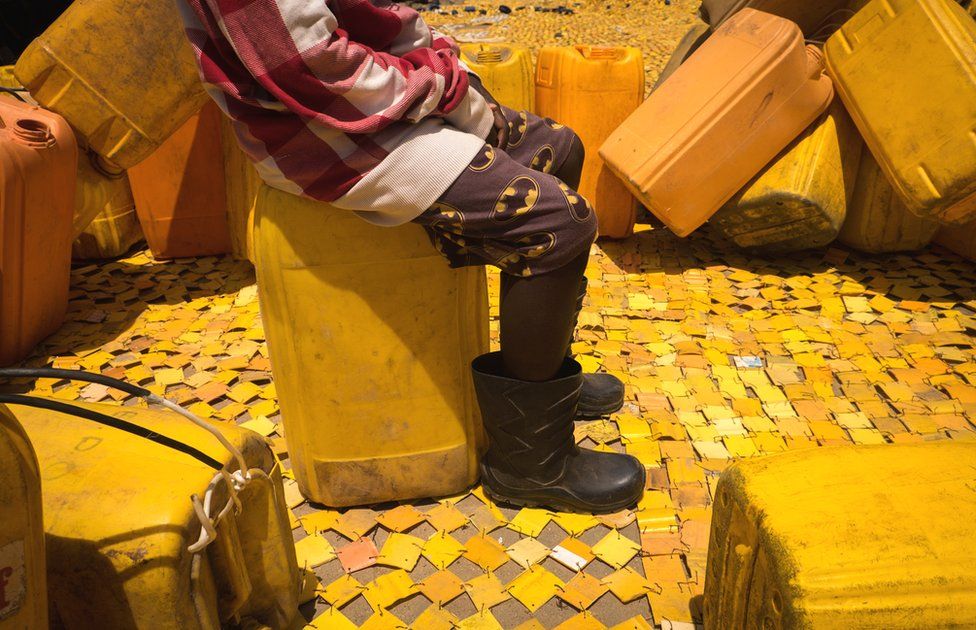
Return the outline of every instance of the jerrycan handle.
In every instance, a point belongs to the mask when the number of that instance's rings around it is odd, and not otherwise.
[[[806,48],[808,73],[810,78],[815,79],[819,79],[824,72],[826,67],[823,53],[819,47],[807,44]]]
[[[583,58],[594,61],[616,61],[622,56],[622,52],[620,48],[601,46],[576,45],[574,47]]]
[[[476,63],[484,65],[500,63],[503,59],[503,49],[496,47],[483,46],[478,51],[475,56]]]

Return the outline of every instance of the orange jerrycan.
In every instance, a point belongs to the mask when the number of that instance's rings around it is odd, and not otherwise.
[[[262,185],[255,220],[255,247],[259,295],[291,462],[301,491],[309,499],[335,507],[459,493],[478,480],[477,461],[483,436],[470,373],[470,360],[488,350],[488,315],[484,268],[449,269],[420,226],[377,227],[348,212]]]
[[[839,235],[839,240],[847,246],[868,253],[887,253],[918,250],[929,244],[939,227],[937,221],[919,217],[909,212],[882,172],[878,164],[869,151],[864,151],[846,219]]]
[[[718,481],[711,525],[704,592],[704,620],[706,630],[739,628],[794,629],[886,628],[895,629],[972,627],[976,616],[976,566],[973,562],[972,522],[976,521],[976,443],[947,440],[941,442],[804,449],[734,463]]]
[[[739,193],[712,217],[711,222],[720,234],[740,247],[771,254],[788,253],[827,245],[836,238],[844,221],[856,178],[863,145],[861,138],[842,105],[836,99],[829,110]]]
[[[0,404],[0,494],[0,629],[48,629],[48,615],[44,529],[42,517],[41,482],[37,460],[31,444],[19,423],[4,405]]]
[[[192,117],[153,154],[128,171],[129,179],[139,219],[152,253],[158,258],[179,258],[227,253],[231,250],[221,140],[221,113],[214,102],[209,102],[200,112]]]
[[[638,48],[577,46],[563,48],[543,48],[539,54],[536,76],[536,102],[538,113],[573,129],[583,141],[586,153],[579,192],[591,202],[598,216],[600,235],[612,238],[630,237],[636,220],[637,202],[606,167],[596,150],[619,124],[641,104],[644,92],[644,73],[642,56]]]
[[[957,226],[944,226],[940,228],[935,237],[935,242],[947,248],[951,251],[961,256],[970,260],[976,261],[976,219],[966,224]]]
[[[221,116],[221,138],[223,153],[228,226],[231,244],[231,252],[236,259],[254,261],[253,250],[253,220],[258,191],[262,181],[251,160],[241,149],[236,137],[231,119],[226,116]]]
[[[857,5],[857,0],[702,0],[700,14],[713,28],[717,28],[737,12],[745,8],[752,8],[788,19],[798,24],[806,36],[813,37],[823,34],[828,35],[853,15],[852,5]]]
[[[530,52],[525,47],[511,44],[461,44],[461,58],[468,67],[480,77],[485,87],[501,104],[517,111],[535,111],[534,97],[535,93],[533,64]]]
[[[745,8],[727,21],[606,140],[600,151],[607,164],[648,208],[678,236],[686,236],[699,227],[793,140],[825,111],[833,96],[831,81],[824,75],[821,55],[815,47],[805,45],[799,28],[788,20]]]
[[[8,365],[24,358],[36,344],[61,326],[68,304],[72,219],[75,200],[75,186],[78,152],[73,132],[60,116],[0,95],[0,365]]]
[[[828,69],[839,93],[878,163],[912,213],[958,224],[976,216],[976,42],[976,24],[961,6],[949,0],[872,0],[828,40],[825,49]]]
[[[214,630],[235,619],[244,627],[288,628],[298,614],[299,587],[301,583],[279,466],[266,440],[254,432],[222,423],[217,430],[234,454],[212,435],[173,411],[42,399],[39,403],[55,407],[9,406],[35,445],[41,473],[48,566],[48,588],[56,627],[69,630],[93,628],[175,630]],[[241,461],[248,476],[245,484],[227,488],[240,476],[224,477],[241,469]],[[203,517],[197,515],[191,496],[202,501]],[[84,419],[64,410],[89,414]]]
[[[196,66],[174,2],[154,0],[76,0],[55,22],[24,51],[14,68],[16,76],[40,104],[64,116],[87,146],[121,168],[129,168],[144,159],[206,102]]]
[[[692,25],[679,42],[669,60],[658,76],[651,92],[653,92],[685,62],[707,39],[713,32],[707,23],[697,22]]]

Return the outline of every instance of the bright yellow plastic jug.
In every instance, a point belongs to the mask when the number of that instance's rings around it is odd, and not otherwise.
[[[838,92],[886,176],[913,213],[945,222],[960,223],[976,216],[976,47],[976,24],[961,6],[950,0],[872,0],[829,39],[825,47],[827,67]]]
[[[831,108],[741,191],[712,217],[711,222],[720,234],[740,247],[772,254],[788,253],[827,245],[836,238],[844,221],[857,173],[863,145],[861,137],[841,104],[835,101]]]
[[[598,217],[600,235],[612,238],[625,238],[631,234],[636,220],[637,202],[623,183],[610,172],[598,154],[598,149],[612,132],[642,103],[644,91],[644,70],[640,49],[627,47],[576,46],[563,48],[544,48],[539,54],[536,77],[536,101],[538,113],[570,127],[579,135],[587,151],[579,191],[593,205]]]
[[[468,488],[478,478],[477,461],[483,433],[470,374],[470,360],[488,350],[488,317],[484,268],[450,269],[420,226],[409,224],[393,228],[373,226],[349,212],[263,186],[258,197],[254,236],[259,295],[291,462],[303,495],[332,507],[453,494]]]
[[[108,199],[105,207],[82,232],[74,242],[72,248],[72,258],[76,260],[89,260],[118,258],[126,253],[137,243],[144,239],[127,179],[114,180],[112,194]]]
[[[227,220],[230,233],[231,252],[236,259],[254,262],[253,249],[253,220],[258,191],[262,181],[251,160],[241,149],[233,129],[233,124],[227,116],[222,116],[221,139],[223,150],[224,170],[227,210]]]
[[[946,441],[929,443],[807,449],[739,462],[725,471],[718,484],[712,520],[704,593],[704,623],[707,630],[738,628],[790,629],[884,628],[889,629],[971,627],[976,617],[976,565],[973,561],[972,523],[976,522],[976,443]]]
[[[12,630],[48,628],[48,616],[44,530],[42,516],[40,476],[37,460],[31,444],[20,424],[4,405],[0,404],[0,628]]]
[[[95,217],[127,197],[131,206],[131,196],[125,172],[114,169],[107,168],[94,153],[83,153],[79,156],[75,198],[75,206],[72,224],[72,239],[76,239],[91,224]]]
[[[197,69],[174,2],[154,0],[76,0],[55,22],[24,51],[14,68],[16,76],[40,104],[64,116],[87,146],[121,168],[129,168],[145,158],[202,106],[207,98],[200,83]]]
[[[13,88],[21,88],[20,82],[19,82],[14,75],[13,70],[13,66],[0,66],[0,87]]]
[[[976,261],[976,220],[969,223],[958,226],[944,226],[936,233],[935,242],[947,248],[951,251],[961,256],[970,260]]]
[[[929,244],[939,227],[938,222],[917,216],[908,211],[901,199],[894,190],[869,151],[864,151],[846,219],[838,238],[845,245],[867,253],[888,253],[918,250]]]
[[[215,630],[231,619],[240,618],[242,627],[287,628],[297,615],[301,578],[285,503],[279,466],[266,440],[253,432],[230,425],[220,425],[220,433],[244,455],[245,464],[252,469],[251,480],[238,494],[240,510],[231,509],[216,523],[214,541],[195,554],[187,548],[200,540],[201,524],[190,501],[191,494],[203,497],[217,470],[237,471],[236,459],[210,434],[174,413],[131,406],[70,403],[107,416],[119,426],[110,426],[52,410],[18,406],[11,408],[36,447],[43,485],[44,519],[47,540],[49,592],[58,627],[68,630],[93,628],[175,630]],[[213,497],[214,515],[227,504],[227,484],[218,482]],[[156,435],[155,442],[141,433]],[[171,443],[159,443],[160,436]]]
[[[534,111],[534,71],[530,52],[524,47],[511,44],[461,44],[461,58],[468,67],[480,77],[485,87],[501,104],[518,111]]]

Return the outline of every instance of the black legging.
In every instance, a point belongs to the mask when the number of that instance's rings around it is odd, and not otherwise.
[[[502,357],[510,376],[524,381],[545,381],[554,377],[565,359],[567,348],[574,332],[576,308],[580,287],[589,256],[588,250],[566,265],[552,272],[532,277],[501,275],[500,337]],[[574,190],[578,187],[584,158],[583,147],[579,144],[554,175]]]

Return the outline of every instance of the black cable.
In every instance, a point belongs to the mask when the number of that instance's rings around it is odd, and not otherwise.
[[[0,92],[8,94],[14,97],[20,101],[26,103],[26,99],[21,96],[20,92],[24,92],[26,90],[22,90],[0,86]]]
[[[73,370],[50,368],[0,368],[0,378],[47,378],[95,383],[107,386],[139,397],[145,398],[153,394],[149,390],[114,378],[81,370]]]
[[[59,401],[16,394],[0,394],[0,404],[17,405],[39,408],[75,416],[127,432],[188,455],[219,472],[224,466],[218,461],[200,450],[168,437],[154,432],[146,428],[115,417]]]

